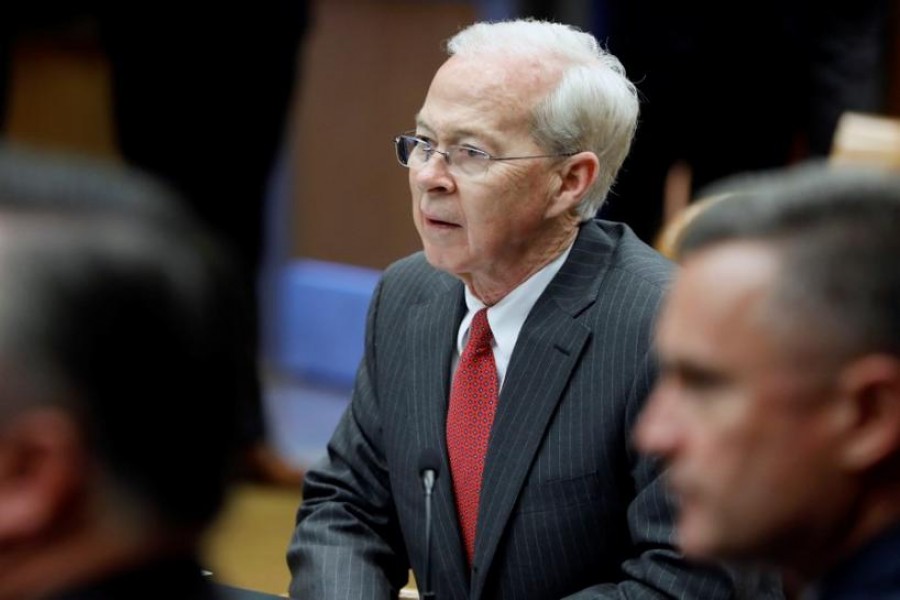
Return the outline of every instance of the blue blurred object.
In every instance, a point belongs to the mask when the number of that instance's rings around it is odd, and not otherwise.
[[[479,0],[477,3],[479,20],[483,20],[494,21],[508,19],[517,16],[520,11],[519,2],[516,0]]]
[[[348,265],[303,259],[290,262],[279,271],[276,283],[275,322],[279,325],[273,333],[272,358],[275,367],[308,381],[348,388],[352,386],[363,351],[366,314],[372,294],[381,274],[378,270]]]

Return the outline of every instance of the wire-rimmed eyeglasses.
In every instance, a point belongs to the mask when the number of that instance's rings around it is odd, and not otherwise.
[[[484,151],[469,145],[450,145],[443,151],[439,150],[429,141],[411,134],[400,134],[393,139],[398,160],[402,166],[418,168],[424,166],[435,153],[442,155],[446,159],[448,166],[463,174],[472,176],[484,173],[492,162],[545,158],[568,157],[578,152],[572,152],[522,156],[495,157]]]

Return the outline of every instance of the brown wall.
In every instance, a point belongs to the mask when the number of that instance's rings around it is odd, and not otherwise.
[[[444,60],[442,43],[462,26],[474,20],[476,13],[469,2],[376,1],[372,0],[320,0],[307,44],[293,136],[296,151],[293,158],[295,255],[381,268],[420,247],[412,222],[406,170],[396,163],[391,142],[394,135],[412,127],[434,71]]]
[[[107,158],[116,157],[117,153],[112,122],[109,65],[94,37],[75,31],[66,35],[34,34],[22,37],[13,47],[9,85],[8,112],[4,118],[6,134],[15,141],[43,148],[86,153]]]

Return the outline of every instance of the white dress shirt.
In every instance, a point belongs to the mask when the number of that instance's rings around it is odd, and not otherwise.
[[[563,265],[571,250],[572,244],[562,254],[542,268],[514,289],[496,304],[488,308],[487,317],[493,336],[492,350],[497,368],[499,391],[502,387],[510,359],[522,327],[533,306]],[[486,306],[465,286],[465,300],[468,311],[462,320],[458,331],[457,342],[451,366],[451,380],[456,370],[458,362],[468,340],[470,326],[475,314]]]

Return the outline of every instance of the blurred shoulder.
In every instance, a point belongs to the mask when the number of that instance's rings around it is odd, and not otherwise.
[[[609,256],[609,268],[636,285],[643,287],[656,288],[661,294],[665,291],[673,278],[676,268],[674,264],[639,238],[628,226],[622,223],[599,220],[594,220],[584,225],[588,230],[580,237],[587,238],[589,245],[604,246]]]

